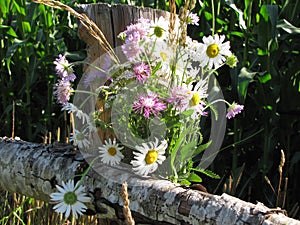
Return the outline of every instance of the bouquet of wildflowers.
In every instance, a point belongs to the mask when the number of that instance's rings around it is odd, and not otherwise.
[[[123,45],[115,50],[119,60],[112,60],[109,54],[103,56],[89,67],[75,92],[74,103],[69,103],[72,90],[72,82],[76,79],[71,64],[66,60],[66,56],[61,54],[55,62],[57,74],[61,77],[55,88],[56,97],[66,110],[77,118],[71,141],[86,152],[90,149],[96,149],[99,159],[102,163],[117,167],[124,164],[128,165],[133,172],[142,176],[154,176],[166,178],[182,184],[188,184],[202,181],[199,172],[214,177],[218,177],[214,173],[199,167],[199,154],[212,145],[212,140],[204,141],[201,121],[213,116],[217,120],[221,120],[216,104],[221,102],[228,105],[225,115],[229,119],[241,112],[244,106],[234,103],[230,104],[223,99],[214,76],[219,68],[224,65],[234,67],[238,61],[230,49],[230,43],[225,40],[225,36],[216,34],[207,37],[203,37],[202,42],[195,41],[186,35],[186,28],[188,24],[197,25],[199,18],[185,7],[180,14],[178,19],[167,20],[162,17],[152,20],[141,18],[134,23],[127,26],[126,30],[117,36],[123,41]],[[95,137],[99,137],[101,141],[95,141]]]

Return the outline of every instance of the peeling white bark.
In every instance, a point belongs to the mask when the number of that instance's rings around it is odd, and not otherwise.
[[[224,194],[220,196],[189,189],[185,189],[166,180],[148,179],[141,178],[121,168],[112,168],[99,164],[90,171],[85,179],[84,184],[94,200],[89,207],[104,218],[108,218],[116,224],[122,224],[123,219],[122,210],[122,184],[125,180],[128,184],[128,191],[130,203],[130,207],[137,224],[141,223],[154,224],[215,224],[219,225],[248,224],[279,224],[300,225],[300,221],[285,216],[281,210],[274,210],[268,208],[261,203],[255,204],[249,203],[228,195]],[[81,173],[87,165],[79,151],[71,150],[72,146],[56,145],[52,145],[46,146],[39,144],[0,138],[0,188],[33,197],[40,200],[49,201],[49,194],[55,191],[55,184],[61,184],[62,180],[66,181]]]

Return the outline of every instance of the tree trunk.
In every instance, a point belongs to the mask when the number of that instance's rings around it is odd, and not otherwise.
[[[249,203],[225,194],[219,196],[181,187],[166,180],[150,179],[144,179],[124,170],[124,168],[112,168],[99,163],[92,167],[83,182],[94,201],[89,206],[89,212],[94,212],[101,215],[103,224],[123,224],[124,218],[122,211],[122,183],[126,181],[128,185],[128,192],[132,214],[137,224],[207,224],[231,225],[236,224],[286,224],[293,225],[300,224],[300,221],[285,216],[283,211],[279,209],[269,209],[261,203],[255,204]],[[45,145],[1,138],[0,139],[0,188],[49,202],[49,195],[55,191],[55,185],[73,178],[81,179],[77,175],[81,174],[88,166],[82,154],[70,145],[59,144]]]

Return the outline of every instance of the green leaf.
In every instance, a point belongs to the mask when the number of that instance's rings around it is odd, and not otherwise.
[[[184,111],[180,114],[186,117],[190,117],[194,112],[194,109],[191,109]]]
[[[287,33],[292,34],[300,34],[300,28],[296,27],[287,21],[288,20],[283,19],[283,20],[278,21],[277,26],[277,28],[280,28],[287,32]]]
[[[191,141],[193,142],[190,142],[183,146],[180,150],[180,160],[183,162],[190,158],[193,154],[195,148],[197,144],[197,142],[195,141]]]
[[[198,146],[196,150],[194,150],[193,157],[199,154],[203,151],[209,147],[212,142],[212,140],[211,140],[206,143],[199,146]]]
[[[22,26],[24,33],[30,33],[31,31],[31,27],[29,22],[27,21],[22,21]]]
[[[26,8],[23,7],[18,4],[18,1],[14,0],[13,2],[16,9],[18,13],[24,16],[26,16]]]
[[[0,11],[1,11],[3,15],[7,15],[6,14],[8,11],[8,9],[5,3],[7,2],[5,1],[0,1]]]
[[[27,40],[24,40],[22,41],[18,39],[15,39],[14,42],[14,44],[8,48],[7,52],[6,53],[6,58],[11,58],[19,48],[26,44]]]
[[[14,30],[11,26],[3,25],[0,24],[0,29],[7,29],[7,32],[6,33],[11,36],[15,38],[17,38],[18,37]]]
[[[227,33],[231,36],[244,37],[244,34],[242,32],[234,31],[230,31]]]
[[[191,170],[202,173],[203,174],[204,174],[209,177],[216,179],[220,179],[220,176],[217,174],[211,171],[206,169],[204,170],[205,169],[200,169],[192,168]]]
[[[258,80],[263,84],[267,82],[272,79],[271,74],[270,73],[267,73],[263,74],[259,74],[259,76],[257,76]]]
[[[263,18],[266,22],[268,21],[269,17],[266,5],[263,5],[260,10],[260,13]]]
[[[240,102],[243,104],[246,98],[247,90],[249,83],[254,80],[253,79],[256,74],[256,72],[252,72],[248,71],[244,66],[241,70],[239,75],[238,76],[238,84],[237,88]]]
[[[212,19],[213,18],[212,14],[206,11],[204,13],[206,20],[208,20],[208,21]]]
[[[188,181],[193,182],[199,183],[202,182],[202,178],[196,174],[194,173],[190,173],[187,179]]]
[[[184,179],[180,181],[180,185],[186,185],[188,186],[192,183],[190,182],[186,179]]]

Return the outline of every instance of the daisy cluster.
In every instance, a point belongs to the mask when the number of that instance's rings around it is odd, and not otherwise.
[[[132,166],[132,171],[143,176],[147,176],[157,170],[161,164],[171,158],[170,164],[176,181],[180,173],[183,174],[188,173],[185,167],[192,164],[191,160],[199,151],[202,140],[194,141],[201,137],[200,122],[201,118],[210,115],[208,110],[213,104],[207,100],[209,93],[209,83],[213,74],[217,74],[217,69],[225,65],[232,67],[236,66],[237,60],[231,51],[229,42],[225,40],[225,36],[217,34],[205,37],[199,42],[188,37],[182,35],[183,24],[197,25],[199,20],[196,14],[189,13],[184,22],[176,20],[172,30],[169,21],[162,17],[152,20],[141,18],[134,23],[127,26],[125,30],[117,36],[124,42],[121,47],[122,53],[126,60],[121,63],[116,63],[106,57],[102,66],[100,76],[108,81],[96,87],[95,91],[99,94],[99,99],[105,103],[100,114],[110,111],[117,96],[126,88],[134,92],[130,108],[130,119],[127,125],[136,136],[145,137],[146,142],[137,144],[131,143],[131,148],[121,142],[114,136],[104,138],[102,146],[98,147],[99,157],[102,162],[114,167],[124,160]],[[55,91],[57,100],[63,105],[63,109],[73,113],[86,125],[83,130],[75,130],[71,139],[80,148],[88,148],[91,143],[88,138],[92,132],[96,132],[95,123],[91,123],[91,117],[69,102],[71,90],[70,83],[76,79],[71,66],[61,54],[55,62],[57,72],[60,78]],[[165,137],[155,137],[148,140],[147,131],[150,121],[154,118],[158,118],[166,124],[168,130]],[[225,99],[219,99],[228,105],[227,118],[231,119],[243,110],[243,106],[236,103],[229,104]],[[94,72],[85,76],[85,86],[95,86],[99,77]],[[180,163],[173,162],[180,152],[185,155],[180,158]],[[112,121],[107,120],[96,118],[109,127]],[[132,83],[136,83],[136,88],[128,88]],[[129,159],[124,155],[132,155]],[[126,154],[129,150],[133,154]]]

